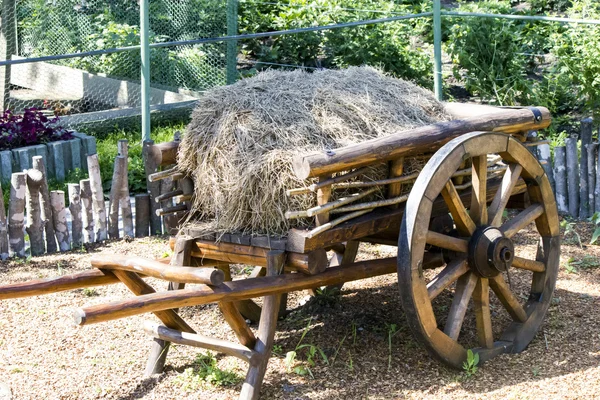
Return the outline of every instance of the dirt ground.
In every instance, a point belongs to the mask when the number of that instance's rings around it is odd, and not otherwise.
[[[588,246],[592,230],[591,224],[578,223],[575,227],[584,245],[581,249],[572,233],[563,239],[560,272],[552,304],[541,329],[528,348],[520,354],[503,355],[481,366],[474,376],[446,367],[430,357],[412,337],[401,308],[395,274],[346,284],[340,296],[322,295],[310,301],[304,292],[290,295],[289,308],[296,309],[279,322],[274,349],[263,388],[263,399],[322,399],[463,398],[600,398],[600,246]],[[29,298],[0,301],[0,399],[228,399],[237,397],[244,374],[244,364],[231,357],[216,355],[216,365],[223,373],[213,373],[209,378],[201,379],[199,349],[174,345],[169,354],[165,373],[151,379],[142,378],[151,339],[142,330],[143,321],[156,319],[150,314],[78,328],[70,315],[77,307],[116,300],[131,295],[121,284]],[[166,238],[146,238],[129,242],[109,242],[86,251],[41,257],[19,262],[11,261],[0,264],[0,284],[70,273],[90,268],[88,261],[93,253],[117,253],[159,257],[168,253]],[[182,316],[203,334],[223,338],[234,338],[214,305],[182,309]],[[362,258],[394,255],[391,247],[366,245],[360,248]],[[518,239],[523,253],[535,251],[530,232],[524,232]],[[285,354],[294,350],[300,341],[308,346],[298,350],[298,361],[287,368]],[[492,305],[493,323],[507,318],[501,307]],[[474,335],[474,321],[465,321],[464,335]],[[313,366],[306,360],[311,346],[316,350]],[[522,278],[517,273],[512,279],[516,288],[520,287]],[[148,281],[157,288],[165,287],[164,282]],[[320,350],[327,356],[328,364],[322,360]]]

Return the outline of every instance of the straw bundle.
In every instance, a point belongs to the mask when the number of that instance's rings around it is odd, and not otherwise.
[[[216,88],[206,93],[193,114],[179,149],[178,168],[194,179],[195,189],[191,220],[209,222],[211,229],[218,232],[237,232],[257,234],[284,234],[292,227],[310,225],[312,220],[285,220],[284,213],[288,210],[304,210],[316,204],[315,195],[311,193],[299,196],[286,197],[286,189],[304,187],[313,183],[309,181],[299,181],[292,172],[291,161],[295,155],[336,148],[416,127],[449,119],[431,93],[411,83],[389,77],[371,67],[355,67],[344,70],[330,70],[308,73],[301,71],[267,71],[229,86]],[[371,178],[380,178],[386,174],[385,168],[374,168]]]

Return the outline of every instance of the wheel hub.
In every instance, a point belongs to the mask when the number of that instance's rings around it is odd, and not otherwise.
[[[488,278],[493,277],[507,270],[512,264],[514,257],[514,246],[511,240],[503,235],[503,233],[496,227],[486,226],[488,227],[482,227],[475,231],[469,243],[469,265],[472,271],[481,277]]]

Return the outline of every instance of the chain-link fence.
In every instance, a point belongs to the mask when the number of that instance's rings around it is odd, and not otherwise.
[[[138,2],[127,0],[2,0],[0,43],[0,60],[28,59],[32,61],[0,67],[3,108],[17,113],[28,107],[46,108],[60,115],[90,113],[111,110],[117,113],[105,113],[107,118],[121,115],[119,111],[135,109],[141,106],[140,59],[140,7]],[[152,49],[150,57],[150,104],[169,104],[195,99],[201,90],[227,83],[227,43],[218,43],[207,45],[177,45]],[[225,36],[236,18],[235,0],[149,0],[150,38],[150,43],[182,41],[199,38]],[[229,58],[235,67],[235,44]]]

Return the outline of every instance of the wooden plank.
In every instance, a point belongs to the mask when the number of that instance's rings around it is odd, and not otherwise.
[[[515,186],[520,177],[523,167],[518,164],[510,164],[503,177],[501,185],[497,191],[489,208],[489,224],[496,227],[500,226],[505,208],[509,200]]]

